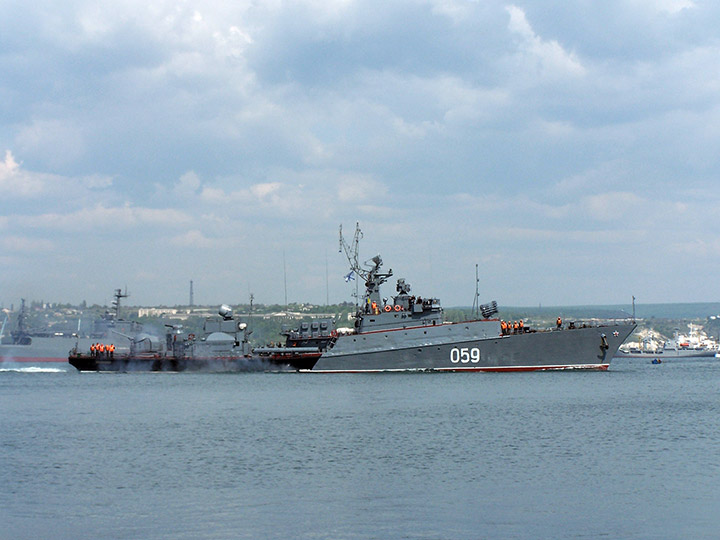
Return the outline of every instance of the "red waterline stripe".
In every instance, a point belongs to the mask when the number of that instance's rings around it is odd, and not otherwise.
[[[546,366],[522,366],[500,367],[470,368],[438,368],[442,371],[475,371],[498,372],[512,372],[535,371],[558,370],[574,370],[578,369],[589,370],[599,370],[604,371],[609,368],[609,364],[584,364],[586,365]]]
[[[543,366],[526,366],[492,367],[460,368],[438,368],[394,369],[358,370],[298,370],[304,373],[369,373],[427,371],[460,372],[519,372],[540,371],[563,370],[592,370],[605,371],[609,368],[609,364],[585,364],[583,365],[565,365]]]

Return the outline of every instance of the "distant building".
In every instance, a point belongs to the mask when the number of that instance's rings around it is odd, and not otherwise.
[[[155,317],[174,316],[181,315],[188,316],[192,311],[188,309],[168,308],[138,308],[138,317]]]

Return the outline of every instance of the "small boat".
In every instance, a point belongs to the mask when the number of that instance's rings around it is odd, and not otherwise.
[[[637,343],[628,343],[622,344],[614,356],[618,358],[646,358],[651,359],[662,355],[663,358],[675,358],[679,359],[713,357],[717,356],[720,349],[718,342],[708,338],[695,324],[689,323],[689,333],[683,334],[676,330],[672,339],[667,339],[650,332]]]

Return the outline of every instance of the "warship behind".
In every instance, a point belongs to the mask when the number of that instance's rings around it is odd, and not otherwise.
[[[254,350],[250,348],[248,336],[251,332],[246,323],[239,321],[233,314],[229,306],[221,305],[217,317],[209,317],[204,322],[202,335],[197,336],[167,324],[164,339],[146,332],[130,336],[121,335],[130,341],[129,351],[116,354],[104,347],[89,352],[76,348],[69,353],[68,362],[80,371],[112,371],[117,372],[140,371],[193,371],[216,372],[267,371],[293,370],[312,366],[320,355],[320,351],[332,337],[332,321],[322,321],[302,324],[300,330],[286,331],[286,346],[262,347]]]
[[[68,362],[68,353],[73,347],[77,349],[88,349],[94,340],[112,340],[116,331],[131,334],[139,331],[140,325],[133,321],[126,321],[120,318],[120,299],[127,297],[127,293],[123,293],[118,288],[114,293],[113,307],[100,317],[93,321],[92,329],[88,335],[80,336],[80,320],[76,334],[64,333],[60,335],[49,334],[46,332],[33,330],[28,323],[28,316],[24,298],[21,303],[13,330],[8,330],[10,324],[7,316],[0,327],[0,363],[10,364],[19,363],[26,364],[64,363]]]
[[[9,365],[16,363],[29,364],[66,362],[68,351],[72,346],[71,334],[47,334],[39,335],[32,330],[27,323],[28,317],[25,299],[21,299],[21,306],[16,318],[14,329],[10,330],[10,318],[6,316],[0,328],[0,364]],[[89,344],[89,339],[85,341]]]
[[[387,301],[381,297],[380,288],[392,275],[392,271],[381,273],[382,260],[379,255],[370,260],[369,268],[362,268],[358,262],[358,242],[362,232],[357,226],[352,246],[345,242],[340,228],[340,241],[351,267],[350,277],[356,274],[365,280],[365,292],[362,305],[356,312],[353,329],[336,329],[313,365],[294,365],[299,371],[338,372],[425,371],[524,371],[570,369],[606,370],[619,347],[637,326],[634,321],[608,325],[558,327],[552,330],[538,330],[527,328],[505,331],[500,320],[494,316],[498,313],[496,302],[479,307],[483,318],[456,323],[446,322],[438,299],[410,295],[411,287],[403,278],[396,281],[396,295]]]

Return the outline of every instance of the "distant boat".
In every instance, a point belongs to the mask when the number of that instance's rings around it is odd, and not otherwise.
[[[5,345],[30,346],[32,342],[32,337],[27,328],[27,312],[25,304],[25,300],[24,297],[21,301],[21,307],[17,317],[17,321],[15,329],[9,331],[7,336],[5,331],[8,327],[9,318],[7,315],[0,329],[0,344]]]
[[[10,331],[10,320],[7,316],[0,327],[0,362],[11,363],[63,363],[67,362],[69,352],[74,346],[83,349],[88,349],[94,341],[100,340],[122,344],[121,348],[127,348],[126,342],[115,333],[132,334],[140,331],[142,325],[133,321],[126,321],[120,318],[120,299],[128,296],[117,289],[114,294],[113,309],[94,321],[92,333],[89,337],[80,337],[79,332],[74,334],[60,334],[45,332],[34,332],[28,326],[28,317],[24,299],[21,300],[21,308],[17,315],[14,328]]]
[[[666,358],[691,358],[714,357],[720,353],[720,346],[718,342],[709,338],[698,330],[697,326],[690,323],[689,328],[689,333],[685,334],[675,331],[673,338],[660,342],[651,334],[638,343],[628,343],[621,345],[616,354],[615,358],[655,358],[659,356]]]
[[[29,329],[27,321],[28,318],[25,299],[22,299],[20,309],[13,329],[10,329],[10,319],[7,315],[0,328],[0,362],[20,362],[24,363],[53,362],[62,362],[64,357],[71,346],[71,341],[62,338],[33,336]]]

